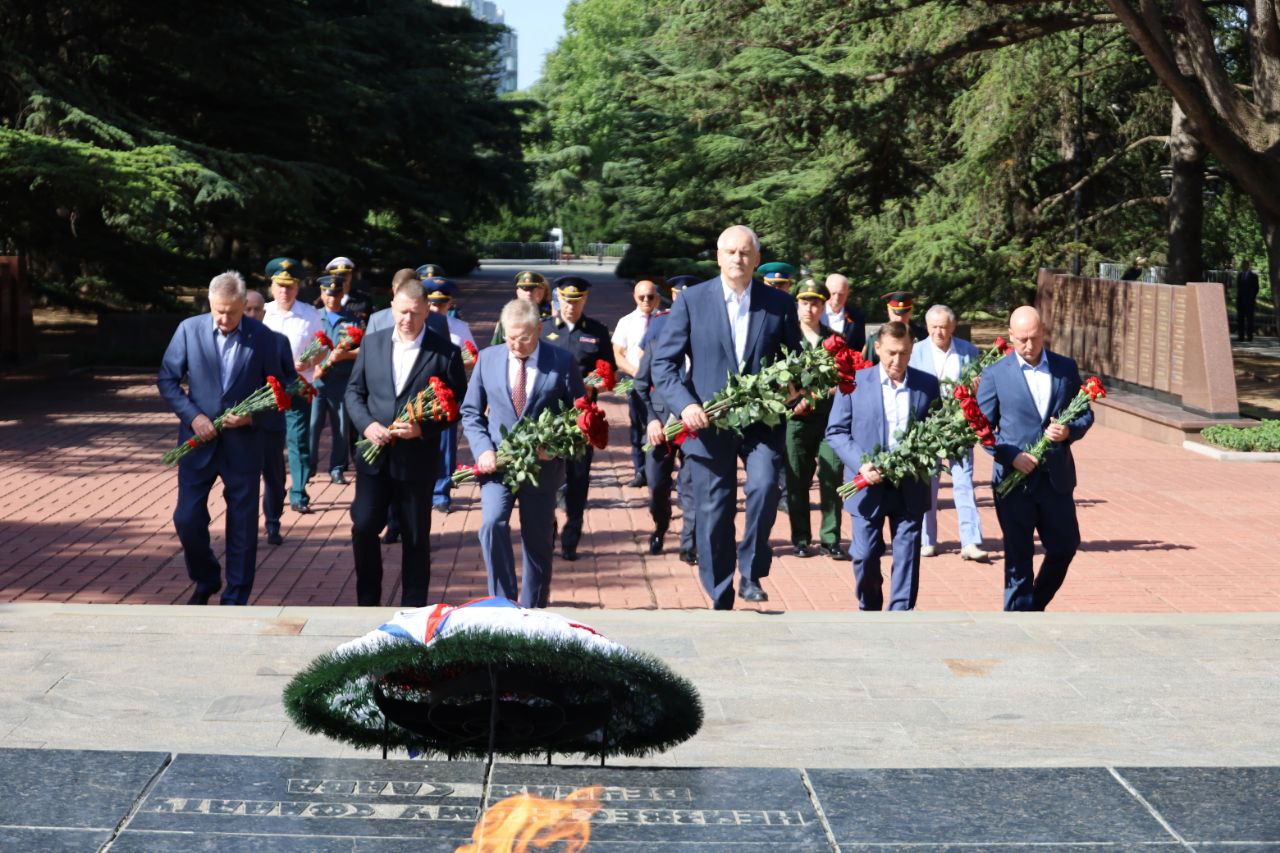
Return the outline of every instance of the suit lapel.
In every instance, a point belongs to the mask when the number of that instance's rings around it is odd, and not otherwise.
[[[713,327],[720,329],[720,336],[721,342],[730,363],[734,365],[735,373],[738,363],[733,338],[732,326],[728,318],[726,304],[724,298],[724,284],[721,278],[717,276],[714,280],[714,286],[708,288],[707,300],[709,303],[708,310],[717,312],[719,316],[719,321],[712,321]],[[691,315],[690,319],[691,331],[696,319]]]
[[[749,287],[750,299],[749,320],[746,344],[744,348],[744,360],[749,359],[749,353],[754,351],[764,322],[765,316],[763,301],[763,291],[766,286],[762,284],[757,284],[754,280]]]
[[[428,349],[428,344],[427,335],[424,334],[423,342],[419,349],[414,362],[410,370],[408,379],[405,384],[402,394],[397,394],[397,401],[399,401],[400,397],[409,392],[414,388],[419,376],[423,370],[427,362],[432,357],[433,352]]]
[[[1067,402],[1064,396],[1065,379],[1056,368],[1056,363],[1047,349],[1043,352],[1047,362],[1051,377],[1050,405],[1046,420],[1055,416],[1061,409],[1065,408]]]
[[[230,379],[227,384],[228,390],[234,385],[245,368],[253,348],[256,343],[256,336],[242,323],[240,329],[240,338],[238,351]]]
[[[221,366],[217,351],[216,342],[217,330],[211,314],[206,325],[204,326],[197,345],[199,356],[205,362],[203,374],[207,376],[218,376],[221,380]],[[194,373],[189,364],[188,373]]]
[[[525,413],[529,413],[547,396],[550,385],[553,381],[551,377],[554,367],[550,350],[540,345],[536,365],[537,373],[534,384],[525,406]]]

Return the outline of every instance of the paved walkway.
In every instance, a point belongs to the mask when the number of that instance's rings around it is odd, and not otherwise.
[[[181,603],[191,591],[170,519],[176,496],[176,474],[160,465],[159,456],[175,439],[174,418],[163,406],[150,375],[101,370],[56,380],[11,384],[0,391],[0,601]],[[1081,485],[1077,493],[1084,544],[1054,608],[1071,611],[1280,611],[1280,494],[1277,465],[1220,462],[1097,427],[1076,449]],[[616,397],[603,398],[612,427],[610,448],[596,456],[581,557],[576,563],[557,562],[552,605],[616,608],[705,608],[695,569],[677,561],[675,533],[669,534],[670,553],[650,557],[644,548],[650,528],[645,491],[623,486],[630,478],[625,405]],[[311,487],[313,515],[284,514],[284,547],[260,546],[254,605],[351,605],[355,598],[347,511],[355,489],[317,481]],[[961,562],[954,513],[944,509],[940,523],[945,554],[924,562],[919,605],[922,610],[967,611],[999,609],[1002,589],[998,529],[989,495],[990,465],[980,453],[977,476],[987,549],[997,553],[994,565]],[[819,557],[803,560],[788,555],[789,530],[783,514],[772,531],[776,554],[773,573],[763,584],[772,597],[763,610],[838,610],[855,608],[850,565]],[[434,517],[432,599],[460,602],[485,593],[485,578],[475,534],[480,516],[477,491],[463,487],[454,499],[455,513]],[[466,279],[461,307],[482,340],[488,340],[488,322],[509,295],[513,267],[499,267]],[[588,312],[611,325],[631,304],[625,284],[585,266],[596,282]],[[398,545],[384,548],[389,584],[397,582]],[[222,497],[216,489],[211,504],[216,535],[222,526]],[[398,588],[388,588],[384,601],[399,601]],[[950,508],[950,488],[944,483],[941,500]]]

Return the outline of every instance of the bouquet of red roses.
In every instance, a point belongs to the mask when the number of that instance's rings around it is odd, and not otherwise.
[[[459,416],[459,407],[451,388],[437,376],[431,376],[428,386],[409,399],[394,421],[412,424],[421,424],[428,421],[444,424],[453,422]],[[379,445],[365,438],[356,441],[356,448],[366,462],[372,464],[388,445]]]
[[[267,383],[239,403],[231,407],[213,419],[214,429],[220,434],[229,415],[246,416],[276,409],[282,413],[292,407],[292,398],[296,396],[309,400],[315,396],[316,389],[301,376],[286,389],[275,376],[267,376]],[[170,467],[179,463],[186,455],[207,442],[194,435],[191,438],[166,452],[162,458],[163,463]]]
[[[596,361],[595,369],[584,378],[584,384],[588,387],[605,391],[613,391],[618,382],[614,366],[607,361],[601,359]]]
[[[462,359],[465,367],[470,367],[474,365],[478,358],[478,350],[474,342],[470,340],[464,340],[462,344]]]
[[[513,492],[526,483],[536,484],[542,460],[546,458],[580,458],[589,446],[604,450],[608,440],[608,423],[603,411],[585,395],[575,400],[573,407],[565,407],[556,411],[545,409],[535,418],[523,418],[509,431],[502,429],[503,438],[496,451],[497,467],[503,481]],[[455,486],[477,479],[480,475],[474,466],[459,465],[451,477]]]
[[[1054,421],[1063,425],[1068,424],[1083,415],[1091,402],[1106,396],[1105,388],[1097,376],[1091,376],[1082,384],[1081,388],[1064,409],[1055,416]],[[1026,480],[1028,476],[1014,469],[1007,473],[995,490],[998,496],[1005,497]],[[1049,452],[1052,442],[1043,434],[1033,445],[1024,451],[1034,457],[1038,463],[1043,462],[1045,455]]]
[[[359,347],[365,330],[354,324],[349,324],[343,327],[336,346],[332,348],[330,353],[320,362],[316,369],[315,375],[317,379],[322,378],[325,371],[333,364],[333,356],[340,352],[349,352]],[[325,341],[329,340],[326,335]]]
[[[323,352],[326,354],[336,348],[331,339],[321,330],[316,332],[313,338],[308,345],[296,359],[297,363],[305,364],[312,360]]]

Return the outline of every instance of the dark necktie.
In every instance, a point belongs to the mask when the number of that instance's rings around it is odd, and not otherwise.
[[[518,367],[515,382],[511,390],[511,400],[516,416],[521,418],[526,404],[526,364],[527,358],[518,358]]]

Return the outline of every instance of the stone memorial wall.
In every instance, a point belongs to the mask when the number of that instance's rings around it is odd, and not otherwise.
[[[1239,415],[1223,284],[1215,283],[1191,283],[1186,286],[1078,277],[1043,268],[1038,275],[1036,303],[1048,328],[1049,347],[1076,360],[1083,374],[1097,374],[1112,386],[1179,406],[1192,414],[1212,418],[1235,418]]]

